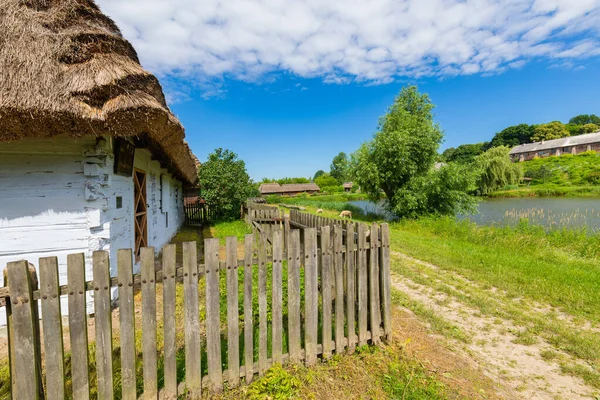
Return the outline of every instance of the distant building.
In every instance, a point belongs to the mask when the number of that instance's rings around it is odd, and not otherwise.
[[[297,195],[302,193],[313,194],[317,193],[321,190],[317,185],[313,183],[297,184],[288,184],[280,185],[277,183],[269,183],[260,185],[259,190],[262,195],[275,195],[292,196]]]
[[[524,144],[514,147],[509,153],[511,158],[515,161],[527,161],[537,157],[559,156],[565,154],[579,154],[583,152],[592,150],[596,151],[600,151],[600,130],[599,132],[539,142]]]
[[[351,192],[353,187],[353,182],[346,182],[344,183],[343,184],[343,188],[345,192]]]

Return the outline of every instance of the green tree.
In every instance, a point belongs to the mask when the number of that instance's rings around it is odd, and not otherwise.
[[[570,136],[570,132],[566,129],[565,125],[558,121],[554,121],[549,123],[535,126],[534,130],[534,134],[532,137],[532,141],[537,142],[548,140],[558,139]]]
[[[318,170],[315,174],[313,178],[313,180],[315,180],[321,176],[325,174],[325,171],[321,170]]]
[[[345,152],[341,152],[333,158],[332,163],[330,167],[330,175],[334,178],[340,183],[344,182],[348,176],[349,166],[349,162],[348,157]]]
[[[468,182],[461,182],[465,185],[441,186],[442,174],[453,174],[450,181],[459,180],[465,177],[455,176],[458,167],[441,168],[438,175],[432,170],[443,135],[439,125],[434,122],[432,111],[434,107],[427,94],[421,94],[415,86],[405,86],[384,115],[380,118],[378,130],[371,141],[365,143],[352,155],[351,168],[355,181],[372,200],[380,200],[382,191],[386,196],[390,210],[400,217],[414,217],[424,214],[452,214],[472,206],[472,200],[467,196],[454,196],[455,201],[450,201],[448,196],[440,195],[436,197],[436,193],[460,191],[460,186],[466,187]],[[429,179],[435,179],[433,185],[427,183]]]
[[[489,145],[482,148],[485,150],[492,147],[504,146],[513,147],[522,144],[531,142],[531,139],[534,133],[534,126],[526,124],[518,124],[520,125],[511,126],[504,129],[500,132],[496,133]]]
[[[468,164],[474,161],[475,157],[483,153],[484,152],[483,148],[487,143],[478,143],[476,144],[464,144],[457,147],[446,159],[447,162],[454,162],[462,164]]]
[[[339,186],[339,182],[333,177],[329,174],[328,173],[324,173],[316,179],[315,178],[315,182],[319,187],[319,188],[323,189],[327,187]]]
[[[583,114],[574,117],[569,120],[569,124],[580,125],[593,124],[600,125],[600,117],[599,117],[594,114],[586,115],[588,114]]]
[[[588,123],[590,124],[583,125],[581,128],[581,133],[585,134],[586,133],[592,133],[600,131],[600,126],[592,123]]]
[[[395,213],[408,218],[416,218],[422,215],[454,215],[458,213],[471,213],[476,211],[477,201],[469,193],[475,190],[475,176],[469,165],[457,164],[448,164],[438,169],[432,168],[427,174],[416,177],[409,182],[407,186],[399,190],[395,196]]]
[[[218,148],[208,156],[208,160],[200,165],[198,172],[201,187],[200,194],[212,209],[217,220],[231,220],[239,218],[240,208],[243,202],[249,197],[255,194],[255,188],[247,173],[245,164],[243,160],[238,159],[238,155],[227,149]]]
[[[488,194],[505,186],[519,183],[523,176],[523,171],[520,164],[512,161],[509,156],[510,148],[503,146],[491,148],[476,158],[475,162],[477,177],[476,184],[478,189],[481,194]]]

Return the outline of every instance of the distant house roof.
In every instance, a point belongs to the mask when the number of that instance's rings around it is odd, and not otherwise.
[[[600,131],[593,133],[580,135],[539,142],[524,144],[514,147],[509,154],[519,154],[527,152],[532,152],[551,149],[595,143],[600,142]]]
[[[259,188],[260,193],[263,194],[281,193],[282,191],[282,186],[277,183],[268,183],[266,184],[261,184]]]
[[[353,185],[353,182],[344,182],[343,184],[343,188],[346,189],[352,189]]]
[[[318,191],[321,189],[314,183],[306,183],[302,184],[286,184],[282,185],[282,189],[284,193],[294,192],[313,191]]]
[[[259,188],[260,193],[264,195],[265,194],[289,193],[298,192],[302,192],[319,191],[320,189],[317,185],[313,183],[299,184],[288,184],[280,185],[277,183],[267,183],[265,184],[261,184]]]

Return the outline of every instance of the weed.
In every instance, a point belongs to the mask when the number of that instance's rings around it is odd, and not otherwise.
[[[282,367],[281,365],[277,364],[267,371],[262,378],[254,382],[248,387],[247,394],[247,398],[253,400],[271,399],[276,400],[290,399],[296,397],[301,386],[301,382],[287,370]]]

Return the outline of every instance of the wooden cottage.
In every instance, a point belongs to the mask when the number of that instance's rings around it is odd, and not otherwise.
[[[88,278],[91,278],[91,257],[94,250],[110,250],[112,275],[116,274],[116,255],[119,248],[133,248],[136,256],[141,246],[154,246],[157,252],[172,238],[184,221],[183,208],[184,186],[197,184],[195,159],[184,139],[183,127],[170,111],[157,78],[141,67],[135,50],[122,36],[117,26],[90,0],[35,1],[5,0],[0,11],[0,162],[0,265],[3,269],[7,262],[26,259],[37,266],[39,257],[58,255],[62,284],[66,279],[66,254],[82,252],[86,258]]]

